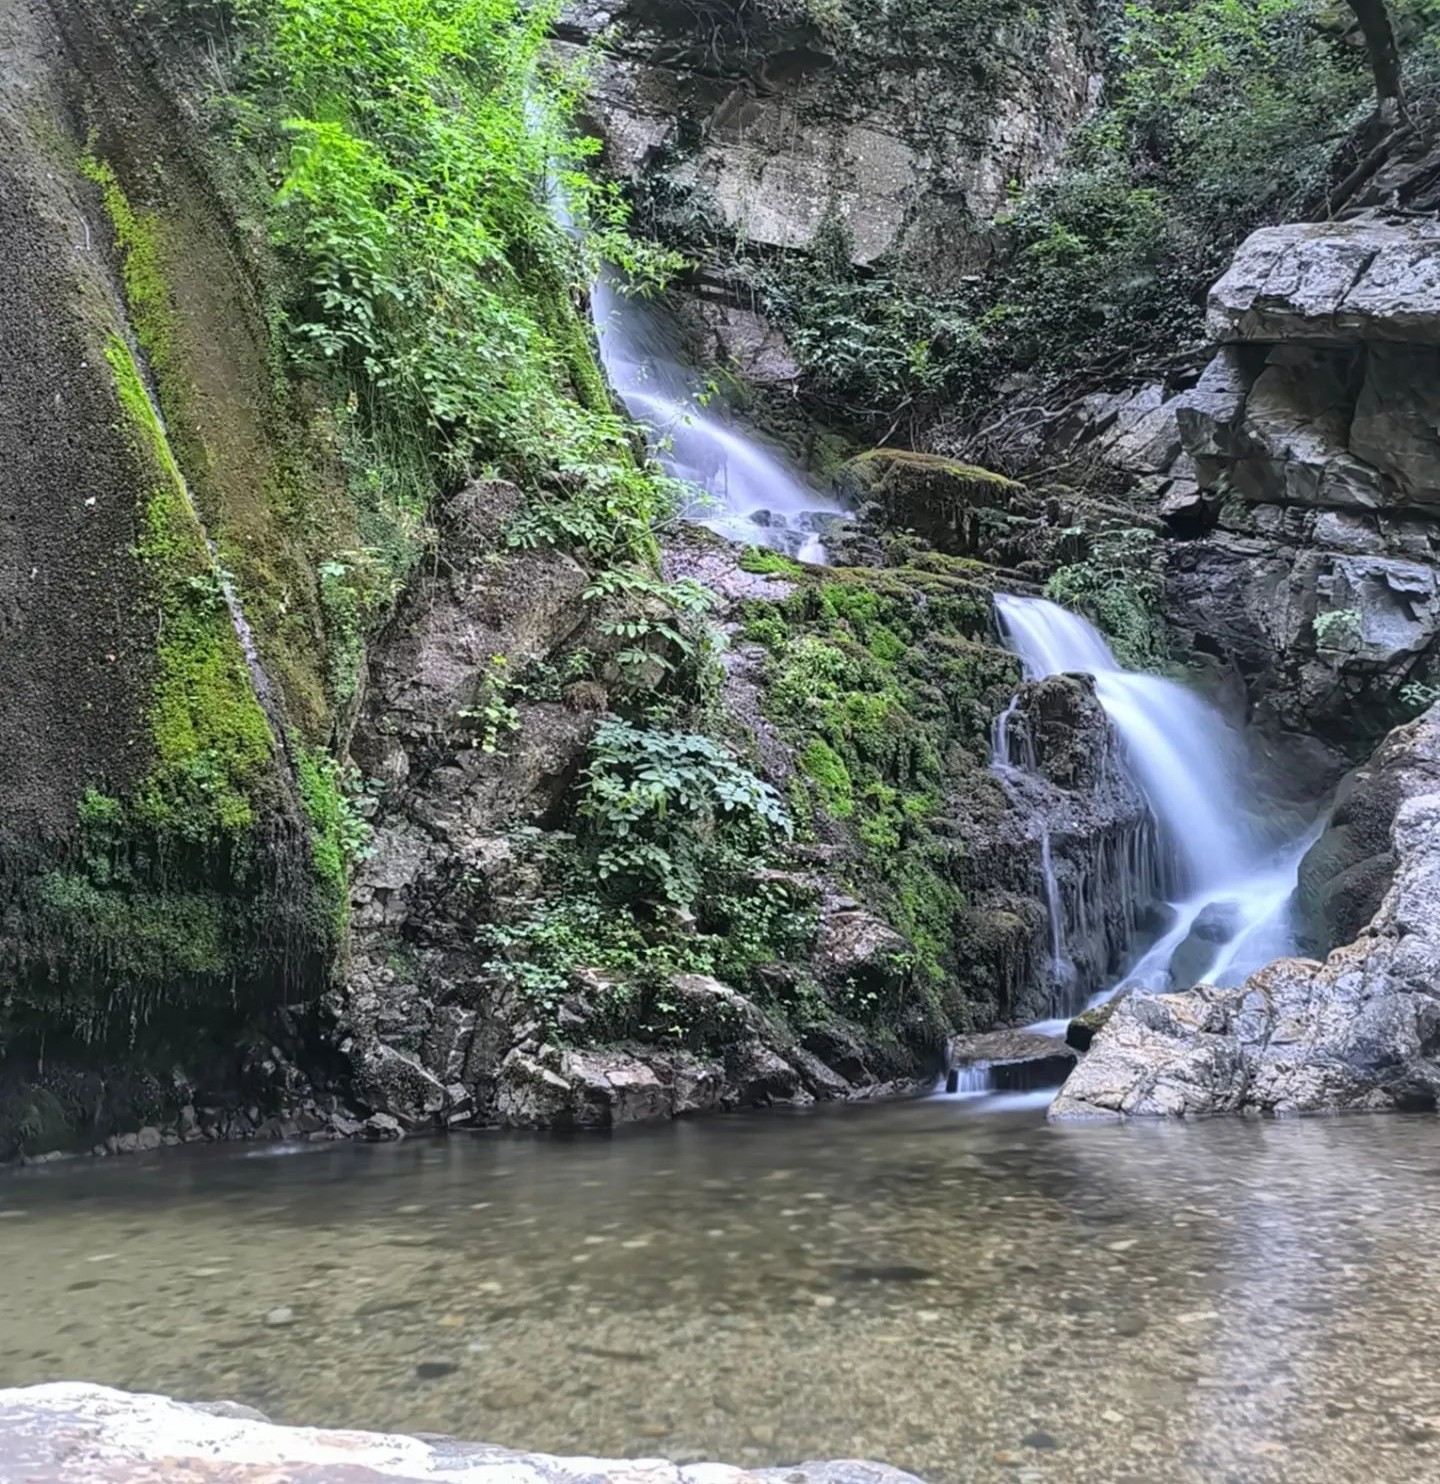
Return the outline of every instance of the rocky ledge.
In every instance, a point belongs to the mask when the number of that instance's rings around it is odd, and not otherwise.
[[[530,1454],[450,1439],[278,1426],[250,1409],[231,1404],[189,1405],[156,1395],[138,1395],[80,1382],[0,1390],[0,1484],[147,1484],[159,1478],[203,1481],[213,1484],[371,1484],[414,1484],[438,1480],[450,1484],[758,1484],[919,1484],[913,1476],[883,1465],[856,1461],[814,1462],[754,1472],[719,1464],[680,1466],[660,1460],[605,1460]]]
[[[1440,1103],[1440,795],[1430,777],[1429,791],[1393,798],[1406,779],[1416,788],[1430,775],[1413,764],[1433,753],[1440,730],[1440,707],[1397,731],[1380,750],[1368,776],[1361,774],[1312,853],[1342,884],[1354,871],[1339,835],[1360,816],[1363,798],[1393,810],[1388,886],[1372,919],[1352,942],[1334,949],[1324,960],[1290,958],[1271,963],[1234,990],[1199,988],[1183,993],[1121,999],[1050,1109],[1051,1119],[1184,1116],[1239,1112],[1304,1113],[1435,1109]]]

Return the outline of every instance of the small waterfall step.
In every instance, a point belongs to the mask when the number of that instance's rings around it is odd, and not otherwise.
[[[1077,1053],[1062,1037],[1011,1029],[953,1038],[949,1047],[945,1092],[974,1095],[989,1092],[1025,1092],[1060,1086],[1073,1068]]]

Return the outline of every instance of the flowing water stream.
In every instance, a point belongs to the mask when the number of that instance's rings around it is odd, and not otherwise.
[[[974,1117],[975,1104],[933,1100],[735,1116],[572,1139],[487,1134],[389,1146],[214,1147],[3,1172],[0,1196],[0,1384],[76,1378],[200,1399],[237,1398],[287,1421],[443,1432],[542,1450],[779,1464],[821,1455],[882,1457],[939,1484],[1432,1484],[1440,1475],[1440,1373],[1432,1353],[1440,1306],[1435,1122],[1420,1118],[1047,1129],[1038,1111]]]
[[[621,282],[607,269],[592,287],[591,309],[606,377],[633,419],[647,430],[654,450],[669,472],[702,493],[686,514],[733,540],[780,548],[804,561],[819,563],[826,559],[820,532],[824,517],[842,513],[836,499],[819,491],[781,450],[764,446],[754,434],[736,428],[722,398],[706,387],[687,364],[677,329],[660,306],[623,292]]]
[[[1118,736],[1123,760],[1147,801],[1155,820],[1163,887],[1169,900],[1170,923],[1138,956],[1119,982],[1096,997],[1103,1000],[1125,984],[1152,991],[1197,984],[1232,985],[1273,959],[1294,951],[1291,905],[1301,859],[1315,837],[1314,829],[1286,836],[1264,822],[1259,808],[1261,791],[1242,736],[1201,696],[1168,679],[1123,669],[1097,630],[1087,620],[1046,600],[1001,595],[995,602],[1004,641],[1021,658],[1028,680],[1067,672],[1093,675],[1096,693]],[[1051,920],[1052,955],[1064,959],[1048,834],[1042,852]],[[1033,755],[1016,759],[1003,718],[994,748],[998,767],[1034,767]]]

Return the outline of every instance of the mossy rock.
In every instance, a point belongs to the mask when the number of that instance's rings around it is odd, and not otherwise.
[[[1025,486],[984,467],[914,450],[877,448],[855,457],[842,468],[838,482],[853,498],[878,504],[888,524],[912,530],[939,548],[952,554],[977,555],[1003,531],[1003,519],[1012,515],[1030,516]]]

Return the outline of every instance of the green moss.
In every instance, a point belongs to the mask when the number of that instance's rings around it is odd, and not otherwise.
[[[134,211],[109,164],[88,153],[81,157],[80,173],[100,187],[121,257],[122,282],[129,316],[155,376],[163,382],[175,375],[175,316],[163,270],[160,219],[156,213]]]
[[[853,889],[887,915],[915,946],[919,995],[937,1016],[955,1020],[971,987],[958,945],[966,907],[954,867],[957,846],[943,819],[970,809],[986,778],[989,721],[1019,681],[1015,660],[992,641],[989,589],[953,562],[926,560],[896,568],[807,571],[782,601],[753,601],[745,611],[745,631],[769,652],[763,703],[770,721],[795,750],[799,771],[790,791],[797,819],[805,795],[826,838],[848,833],[855,850]]]
[[[355,820],[340,786],[340,770],[330,755],[318,750],[310,751],[297,743],[294,749],[296,777],[302,803],[309,827],[312,866],[322,894],[322,910],[328,914],[337,942],[342,940],[348,926],[349,904],[349,856],[347,845],[355,827]]]
[[[743,550],[738,562],[742,569],[755,574],[794,577],[801,575],[805,568],[784,554],[771,548],[752,546]]]
[[[77,812],[81,824],[88,827],[106,827],[120,824],[124,817],[124,807],[121,801],[90,786],[86,788],[77,806]]]
[[[269,723],[259,703],[229,614],[221,583],[168,442],[128,347],[114,336],[105,348],[131,437],[151,483],[144,494],[137,551],[159,618],[155,663],[156,676],[149,717],[155,762],[133,799],[139,820],[196,842],[243,835],[256,821],[253,795],[274,763],[274,744]]]
[[[263,663],[291,722],[311,736],[323,730],[328,720],[322,648],[314,642],[324,620],[315,572],[320,553],[356,546],[354,512],[343,497],[325,417],[302,413],[300,399],[285,377],[277,344],[287,334],[284,316],[260,313],[260,304],[274,293],[263,256],[245,265],[205,184],[180,157],[158,163],[135,154],[127,119],[114,160],[83,156],[81,172],[99,187],[114,234],[127,312],[167,424],[169,452],[245,606]],[[147,195],[156,204],[148,208],[136,204]]]
[[[877,448],[863,452],[850,461],[850,467],[861,473],[868,481],[878,481],[896,473],[926,476],[945,476],[945,484],[961,489],[968,487],[990,492],[1020,491],[1024,486],[996,472],[980,466],[930,453],[900,448]]]
[[[230,931],[236,909],[217,894],[177,889],[162,891],[114,891],[82,874],[56,871],[43,878],[38,895],[42,910],[51,916],[58,932],[83,935],[85,959],[123,981],[153,985],[181,976],[215,976],[231,970],[233,944]]]
[[[853,782],[843,760],[826,741],[818,737],[811,740],[800,754],[798,759],[801,770],[814,783],[821,802],[831,816],[838,819],[848,819],[853,815],[855,806]]]

